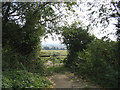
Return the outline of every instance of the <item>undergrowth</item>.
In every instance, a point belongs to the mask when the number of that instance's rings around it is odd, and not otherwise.
[[[62,64],[62,66],[56,66],[52,67],[54,66],[47,68],[46,73],[46,75],[51,75],[55,73],[65,73],[65,71],[70,71],[70,69],[66,67],[65,68]]]
[[[3,72],[3,79],[2,77],[3,81],[2,80],[3,84],[2,82],[2,88],[14,88],[12,87],[17,88],[46,88],[51,87],[49,86],[53,84],[48,80],[47,81],[46,77],[41,76],[37,73],[31,73],[24,70],[19,70],[21,71],[9,71]]]

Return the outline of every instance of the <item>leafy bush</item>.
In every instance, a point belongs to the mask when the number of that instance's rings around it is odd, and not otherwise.
[[[77,54],[77,58],[73,58],[74,60],[74,64],[71,65],[73,65],[72,68],[74,68],[77,73],[81,75],[86,76],[90,78],[99,84],[104,87],[114,87],[114,88],[118,87],[118,67],[119,69],[118,60],[119,60],[117,56],[118,55],[117,50],[118,49],[117,46],[117,42],[112,42],[100,40],[95,39],[92,43],[88,44],[87,49],[82,52],[75,53]]]
[[[117,43],[112,41],[111,42],[107,41],[100,40],[96,40],[94,41],[88,45],[88,49],[83,53],[85,53],[84,58],[87,62],[87,64],[85,66],[87,65],[88,69],[87,67],[86,72],[88,71],[91,75],[88,76],[92,77],[95,80],[100,84],[105,87],[118,87],[118,67],[119,69],[118,60],[119,60],[117,56],[118,52],[117,54]]]
[[[2,60],[3,58],[2,65],[2,69],[3,71],[7,70],[11,70],[16,69],[16,70],[23,69],[22,65],[20,64],[22,63],[21,60],[25,60],[25,57],[21,56],[18,54],[13,50],[9,50],[8,48],[6,49],[3,48],[2,55]]]
[[[22,70],[20,71],[9,71],[3,72],[3,76],[2,87],[5,88],[12,88],[10,87],[19,88],[41,88],[50,87],[48,86],[52,85],[52,83],[44,77],[40,76],[39,74],[27,72],[27,71]]]
[[[18,53],[14,50],[10,49],[8,45],[8,49],[7,47],[5,48],[3,48],[2,58],[3,56],[2,60],[3,58],[2,67],[3,71],[10,70],[26,70],[30,72],[36,72],[34,73],[38,72],[42,74],[43,72],[44,74],[44,65],[40,57],[39,58],[39,53],[38,52],[40,49],[39,48],[33,51],[28,55],[22,55]]]
[[[76,60],[78,55],[77,54],[78,52],[82,52],[82,51],[87,48],[87,44],[89,44],[94,38],[94,36],[93,36],[88,33],[88,29],[83,29],[82,27],[78,27],[76,24],[76,23],[73,24],[69,27],[63,27],[63,34],[62,32],[63,38],[63,43],[66,45],[69,52],[67,56],[67,60],[66,58],[64,62],[66,63],[66,65],[70,66],[74,64],[75,58]]]

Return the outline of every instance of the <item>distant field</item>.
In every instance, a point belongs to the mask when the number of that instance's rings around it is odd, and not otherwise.
[[[53,55],[54,54],[62,56],[66,56],[67,54],[67,50],[41,50],[41,54],[44,55]]]
[[[51,59],[53,55],[53,54],[58,55],[56,56],[60,58],[60,59],[59,61],[56,57],[56,61],[59,62],[60,60],[64,60],[64,59],[67,55],[67,50],[41,50],[40,54],[41,52],[41,56],[48,55],[50,55],[50,57],[41,57],[41,59],[45,62],[49,60],[51,60]]]

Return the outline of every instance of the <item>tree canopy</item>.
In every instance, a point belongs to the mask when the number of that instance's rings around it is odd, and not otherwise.
[[[63,38],[63,42],[67,47],[67,49],[73,52],[84,51],[82,50],[86,49],[86,45],[91,42],[91,40],[95,37],[90,36],[90,34],[89,34],[87,29],[83,29],[82,27],[77,27],[77,25],[73,24],[69,27],[63,27],[63,31],[62,34]]]

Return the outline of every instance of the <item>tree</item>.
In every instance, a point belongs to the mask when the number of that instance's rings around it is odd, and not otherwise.
[[[116,27],[117,27],[117,32],[116,32],[118,43],[117,45],[119,46],[117,48],[118,50],[117,50],[117,56],[119,58],[118,60],[118,64],[120,64],[120,55],[119,54],[120,53],[120,1],[112,2],[115,8],[115,11],[117,12],[112,14],[112,17],[116,18],[117,19],[117,24],[116,24]],[[119,67],[118,67],[118,72],[120,72],[120,66],[118,65]],[[120,77],[118,77],[119,79]],[[120,83],[119,81],[118,83]],[[119,74],[120,74],[120,73]]]
[[[41,46],[40,41],[40,37],[44,35],[46,35],[46,33],[57,32],[55,28],[56,24],[61,16],[59,14],[55,14],[55,12],[54,8],[56,8],[58,11],[62,4],[58,3],[44,2],[3,2],[2,5],[2,30],[3,38],[2,36],[3,54],[3,58],[5,62],[10,62],[18,60],[18,61],[23,63],[24,65],[33,64],[36,59],[38,54],[37,53],[40,49]],[[65,3],[68,4],[72,4],[70,3]],[[14,64],[13,66],[15,65],[17,65],[18,64]],[[12,67],[12,66],[8,66],[8,67]],[[57,7],[57,8],[55,7],[56,5]],[[5,67],[4,64],[3,66]]]
[[[2,7],[2,16],[3,14],[2,23],[3,21],[2,25],[3,47],[3,70],[8,69],[18,69],[22,63],[25,67],[26,68],[30,70],[31,69],[35,69],[35,67],[41,68],[40,64],[36,64],[40,62],[37,61],[38,56],[37,51],[39,51],[40,47],[40,36],[42,36],[44,34],[45,30],[45,26],[44,26],[48,20],[55,18],[54,12],[50,6],[50,3],[48,2],[41,3],[27,2],[22,3],[20,2],[3,2]],[[52,18],[49,17],[54,17]],[[44,23],[43,21],[44,19]],[[35,70],[31,70],[33,71]],[[48,17],[50,18],[47,18]]]
[[[67,51],[68,49],[69,53],[67,57],[67,60],[65,61],[69,66],[69,64],[73,64],[75,61],[77,57],[77,53],[80,52],[81,52],[87,48],[87,44],[88,44],[95,38],[89,34],[87,29],[82,29],[82,27],[77,27],[77,25],[75,24],[73,24],[69,27],[63,27],[63,34],[62,32],[63,38],[63,42],[67,47]]]
[[[27,54],[34,50],[39,44],[40,40],[39,36],[43,35],[44,30],[45,32],[44,26],[41,26],[47,21],[49,21],[50,20],[46,18],[50,16],[54,18],[56,17],[51,16],[54,14],[50,14],[54,12],[50,6],[47,4],[49,4],[48,2],[44,3],[27,3],[29,2],[21,3],[15,3],[5,2],[7,3],[3,3],[2,7],[3,9],[3,13],[2,11],[3,17],[3,35],[3,48],[6,45],[10,45],[11,48],[16,50],[18,52],[25,55],[26,54]],[[43,23],[42,19],[43,20],[44,18],[44,23]]]
[[[68,50],[71,51],[77,52],[82,51],[85,49],[86,49],[86,45],[91,42],[91,41],[93,38],[93,37],[89,35],[91,34],[89,34],[87,29],[82,29],[82,27],[77,27],[77,25],[73,24],[72,23],[71,27],[63,27],[63,31],[62,36],[63,34],[63,42],[67,47]]]
[[[48,47],[44,47],[44,50],[50,50],[50,48]]]
[[[92,30],[96,30],[98,29],[100,33],[102,33],[106,34],[106,39],[108,38],[109,40],[109,37],[107,36],[112,35],[116,35],[116,32],[112,31],[112,28],[109,29],[110,34],[109,32],[108,34],[108,27],[112,27],[109,25],[113,25],[116,24],[117,20],[114,18],[112,16],[113,13],[116,13],[115,7],[113,6],[112,2],[116,2],[114,1],[118,2],[118,0],[96,0],[93,2],[92,2],[88,0],[82,2],[85,2],[83,3],[86,8],[85,11],[86,9],[87,13],[86,11],[87,15],[86,17],[89,22],[89,25],[88,25],[91,31],[92,28]]]
[[[117,29],[116,33],[117,37],[118,35],[117,40],[120,41],[120,11],[119,13],[120,9],[120,1],[113,1],[111,2],[114,7],[114,11],[116,11],[112,13],[111,16],[112,17],[117,19],[117,24],[116,25]]]
[[[37,2],[39,3],[33,2],[23,2],[25,3],[17,2],[3,2],[2,5],[2,13],[3,17],[2,20],[3,40],[3,47],[6,45],[10,45],[12,49],[13,48],[18,50],[16,51],[25,54],[27,54],[35,48],[40,43],[38,43],[40,39],[39,36],[44,35],[47,33],[57,32],[56,24],[60,21],[59,20],[61,16],[60,14],[55,14],[55,10],[58,10],[59,12],[60,7],[64,4],[59,3],[43,2]],[[74,5],[71,3],[65,3],[64,6],[70,8],[71,5]],[[29,50],[24,50],[27,49]]]

